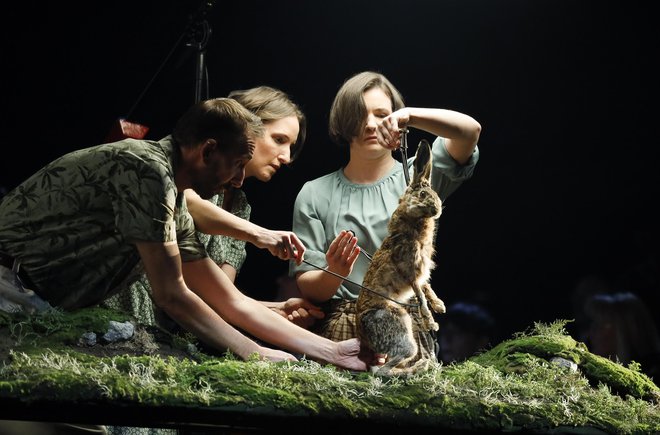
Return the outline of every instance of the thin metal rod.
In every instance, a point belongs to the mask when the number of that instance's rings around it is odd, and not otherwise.
[[[374,294],[382,297],[389,300],[402,306],[411,307],[415,308],[420,306],[420,304],[414,304],[404,303],[396,300],[366,287],[353,281],[348,279],[348,278],[328,270],[320,267],[303,259],[302,262],[320,270],[333,275],[357,286],[365,290]]]
[[[399,149],[400,150],[403,168],[403,170],[406,186],[410,185],[410,178],[408,164],[408,156],[407,152],[408,148],[407,143],[407,139],[408,129],[404,128],[399,130],[401,134],[401,145]]]

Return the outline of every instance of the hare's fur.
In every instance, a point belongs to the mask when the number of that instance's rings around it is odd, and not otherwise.
[[[432,154],[429,143],[422,139],[416,154],[413,179],[400,199],[398,207],[394,212],[388,225],[388,235],[374,255],[363,281],[363,287],[358,298],[356,308],[357,312],[358,334],[362,344],[378,354],[387,354],[388,360],[384,365],[374,368],[374,372],[380,375],[410,374],[428,366],[429,360],[421,359],[411,365],[407,363],[417,355],[418,348],[413,333],[412,319],[403,304],[408,304],[411,297],[416,296],[422,317],[422,325],[427,331],[439,329],[429,308],[438,313],[445,313],[445,304],[436,295],[430,285],[430,274],[435,265],[433,259],[434,253],[435,223],[442,211],[442,203],[436,192],[431,188],[430,179]]]

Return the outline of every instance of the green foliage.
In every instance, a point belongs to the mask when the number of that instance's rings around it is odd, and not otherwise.
[[[120,322],[128,320],[130,316],[117,312],[100,308],[89,308],[66,313],[59,309],[51,309],[45,312],[33,315],[21,312],[10,314],[0,311],[0,327],[8,327],[12,336],[16,339],[19,345],[28,339],[33,347],[43,342],[52,343],[60,343],[68,345],[77,343],[83,332],[89,332],[103,333],[107,330],[110,319]]]
[[[381,378],[368,373],[353,373],[305,359],[297,362],[269,363],[253,358],[243,362],[231,354],[221,357],[186,358],[120,355],[108,357],[93,357],[77,348],[53,342],[53,336],[69,344],[73,338],[62,330],[81,334],[88,319],[93,330],[115,314],[105,311],[92,311],[89,316],[60,314],[48,320],[21,319],[2,323],[8,327],[24,322],[20,329],[35,334],[38,328],[46,337],[17,343],[0,372],[0,399],[22,398],[22,402],[65,397],[71,402],[123,403],[138,406],[189,406],[228,409],[257,409],[279,415],[302,415],[387,422],[395,418],[398,424],[409,424],[419,427],[483,430],[551,432],[564,428],[584,428],[619,434],[646,434],[660,431],[659,388],[635,367],[627,368],[589,353],[584,345],[567,335],[562,321],[548,325],[538,324],[530,331],[519,334],[488,351],[460,364],[434,364],[426,371],[407,378]],[[553,356],[576,362],[576,371],[551,362]],[[48,348],[42,346],[47,336],[51,340]],[[41,342],[38,347],[31,346],[29,342]]]

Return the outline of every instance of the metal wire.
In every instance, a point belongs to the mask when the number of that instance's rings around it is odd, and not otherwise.
[[[408,148],[407,144],[407,140],[408,128],[403,128],[398,130],[401,134],[401,144],[399,150],[401,154],[401,158],[403,167],[403,172],[405,181],[407,187],[410,183],[410,178],[408,164],[408,156],[407,152]]]
[[[388,296],[375,291],[353,281],[348,279],[348,278],[328,270],[307,261],[303,259],[302,262],[320,270],[333,275],[357,286],[367,291],[391,301],[398,304],[402,306],[411,307],[415,308],[420,306],[420,304],[411,304],[398,301]]]

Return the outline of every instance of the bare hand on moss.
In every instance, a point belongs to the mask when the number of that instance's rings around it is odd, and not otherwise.
[[[273,362],[286,361],[290,361],[294,362],[299,360],[296,357],[289,353],[279,350],[261,346],[258,352],[261,359],[267,360]]]

